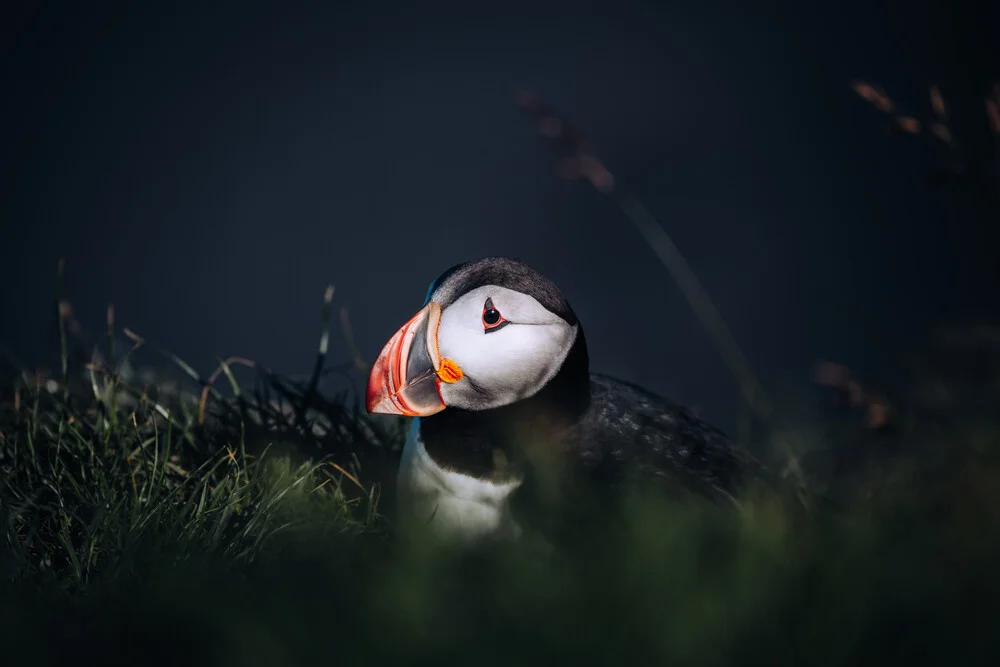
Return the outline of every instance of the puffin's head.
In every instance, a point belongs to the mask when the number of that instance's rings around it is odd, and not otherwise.
[[[578,337],[579,323],[569,304],[551,281],[519,261],[503,258],[488,258],[452,267],[431,284],[424,306],[389,339],[372,367],[365,397],[368,412],[412,416],[429,416],[450,407],[472,410],[489,410],[532,397],[556,375]]]

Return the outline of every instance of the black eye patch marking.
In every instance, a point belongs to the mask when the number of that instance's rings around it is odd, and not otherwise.
[[[495,306],[491,298],[487,298],[484,305],[482,313],[482,322],[485,333],[490,333],[501,329],[509,323]]]

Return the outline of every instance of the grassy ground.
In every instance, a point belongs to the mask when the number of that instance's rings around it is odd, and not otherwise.
[[[261,373],[252,386],[240,391],[230,364],[218,376],[230,390],[170,394],[103,363],[91,374],[66,354],[66,382],[47,382],[23,374],[5,385],[0,408],[0,520],[2,524],[0,616],[6,665],[88,659],[93,664],[293,665],[329,661],[345,664],[540,664],[566,660],[586,664],[870,664],[927,662],[985,663],[997,653],[1000,470],[995,443],[1000,420],[989,401],[958,419],[901,414],[889,434],[858,428],[848,439],[871,449],[904,442],[838,500],[837,508],[806,513],[787,501],[762,496],[748,499],[746,513],[673,503],[652,494],[629,497],[622,513],[595,513],[552,552],[529,540],[524,546],[458,551],[396,534],[378,509],[401,443],[401,424],[371,420],[354,409],[353,395],[323,400],[310,382],[296,383]],[[192,384],[209,384],[189,368]]]

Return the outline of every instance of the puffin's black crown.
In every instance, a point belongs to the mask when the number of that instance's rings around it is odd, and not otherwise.
[[[546,309],[562,318],[572,325],[578,324],[578,320],[571,306],[553,282],[527,264],[515,259],[500,257],[488,257],[456,265],[447,270],[431,283],[425,301],[429,301],[432,296],[444,308],[469,291],[485,285],[495,285],[516,291],[533,297]]]

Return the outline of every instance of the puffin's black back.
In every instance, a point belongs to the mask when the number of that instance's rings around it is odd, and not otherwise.
[[[580,467],[588,474],[614,483],[623,481],[632,473],[645,477],[669,480],[701,495],[716,499],[735,497],[748,482],[764,473],[764,466],[745,449],[718,429],[699,419],[689,411],[635,385],[596,373],[591,378],[591,402],[587,412],[567,437],[575,442],[579,452]]]

